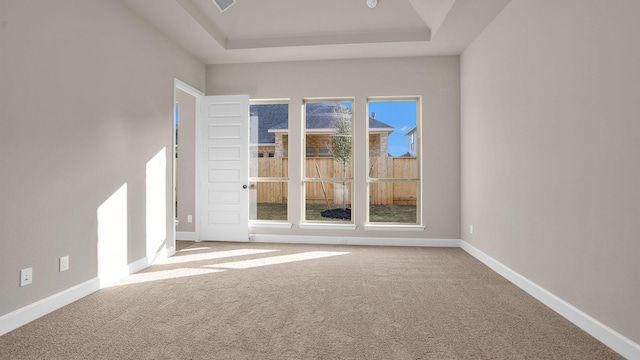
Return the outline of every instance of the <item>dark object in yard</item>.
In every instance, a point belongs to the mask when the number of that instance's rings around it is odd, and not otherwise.
[[[321,212],[322,217],[328,218],[339,219],[350,220],[351,218],[351,209],[347,208],[348,209],[336,208],[338,209],[334,209],[326,210]]]

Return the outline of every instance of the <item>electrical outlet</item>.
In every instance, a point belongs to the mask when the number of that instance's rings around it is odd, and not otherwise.
[[[59,262],[59,270],[60,272],[67,271],[69,268],[69,257],[68,255],[66,256],[60,257]]]
[[[22,287],[31,284],[33,279],[32,278],[32,268],[25,268],[27,269],[22,269],[20,272],[20,286]]]
[[[192,215],[188,215],[187,219],[188,223],[192,223],[193,221]]]
[[[470,225],[470,229],[469,230],[470,234],[473,234],[474,232],[474,226],[472,225]]]

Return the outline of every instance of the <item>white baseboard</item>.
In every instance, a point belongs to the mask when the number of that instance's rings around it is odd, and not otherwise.
[[[640,344],[636,343],[617,332],[550,292],[501,263],[463,240],[460,240],[460,247],[465,251],[514,284],[565,318],[621,355],[629,359],[640,359]]]
[[[99,274],[98,278],[99,284],[100,289],[108,286],[126,277],[131,273],[129,269],[130,265],[122,265],[117,267],[111,267],[107,270],[99,272],[104,272],[104,274]]]
[[[100,282],[98,278],[95,278],[62,291],[46,298],[4,315],[0,317],[0,335],[7,333],[43,316],[50,313],[71,303],[100,289]]]
[[[129,265],[129,273],[128,275],[136,273],[160,261],[165,260],[174,254],[175,254],[175,246],[166,247],[155,253],[156,254],[147,255],[147,257],[140,259],[130,264]]]
[[[196,232],[191,232],[177,231],[176,230],[175,235],[176,240],[184,240],[197,241],[199,240]]]
[[[459,247],[460,240],[456,239],[437,239],[415,238],[389,238],[367,237],[324,236],[309,236],[258,234],[251,234],[249,242],[280,243],[310,244],[345,245],[362,245],[385,246],[406,246],[429,247]]]
[[[303,236],[257,234],[249,236],[251,242],[280,243],[362,245],[444,247],[459,247],[517,286],[591,335],[612,349],[628,359],[640,359],[640,345],[634,342],[538,285],[466,242],[458,239],[432,239],[353,237],[319,236]],[[138,260],[113,273],[118,275],[107,278],[94,278],[31,304],[0,317],[0,336],[88,295],[111,283],[145,268],[174,254],[176,248],[170,247],[160,251],[150,258],[146,257]]]
[[[155,263],[167,258],[175,253],[175,247],[170,247],[160,251],[150,258],[146,257],[124,266],[114,269],[110,273],[108,277],[97,277],[26,306],[14,311],[0,317],[0,336],[67,305],[132,274],[142,270]]]

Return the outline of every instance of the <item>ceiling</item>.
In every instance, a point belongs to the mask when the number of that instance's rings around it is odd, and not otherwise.
[[[485,28],[500,12],[510,0],[380,0],[377,7],[370,9],[364,0],[238,0],[222,13],[212,0],[121,0],[148,22],[207,64],[217,64],[280,61],[448,55],[459,55]]]

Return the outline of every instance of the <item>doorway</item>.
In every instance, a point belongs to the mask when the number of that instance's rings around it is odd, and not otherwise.
[[[196,194],[197,185],[196,168],[197,159],[196,146],[196,122],[200,100],[204,94],[191,86],[175,78],[174,83],[174,108],[173,131],[173,211],[175,224],[174,229],[174,240],[198,240],[198,224],[197,216],[198,202]]]

